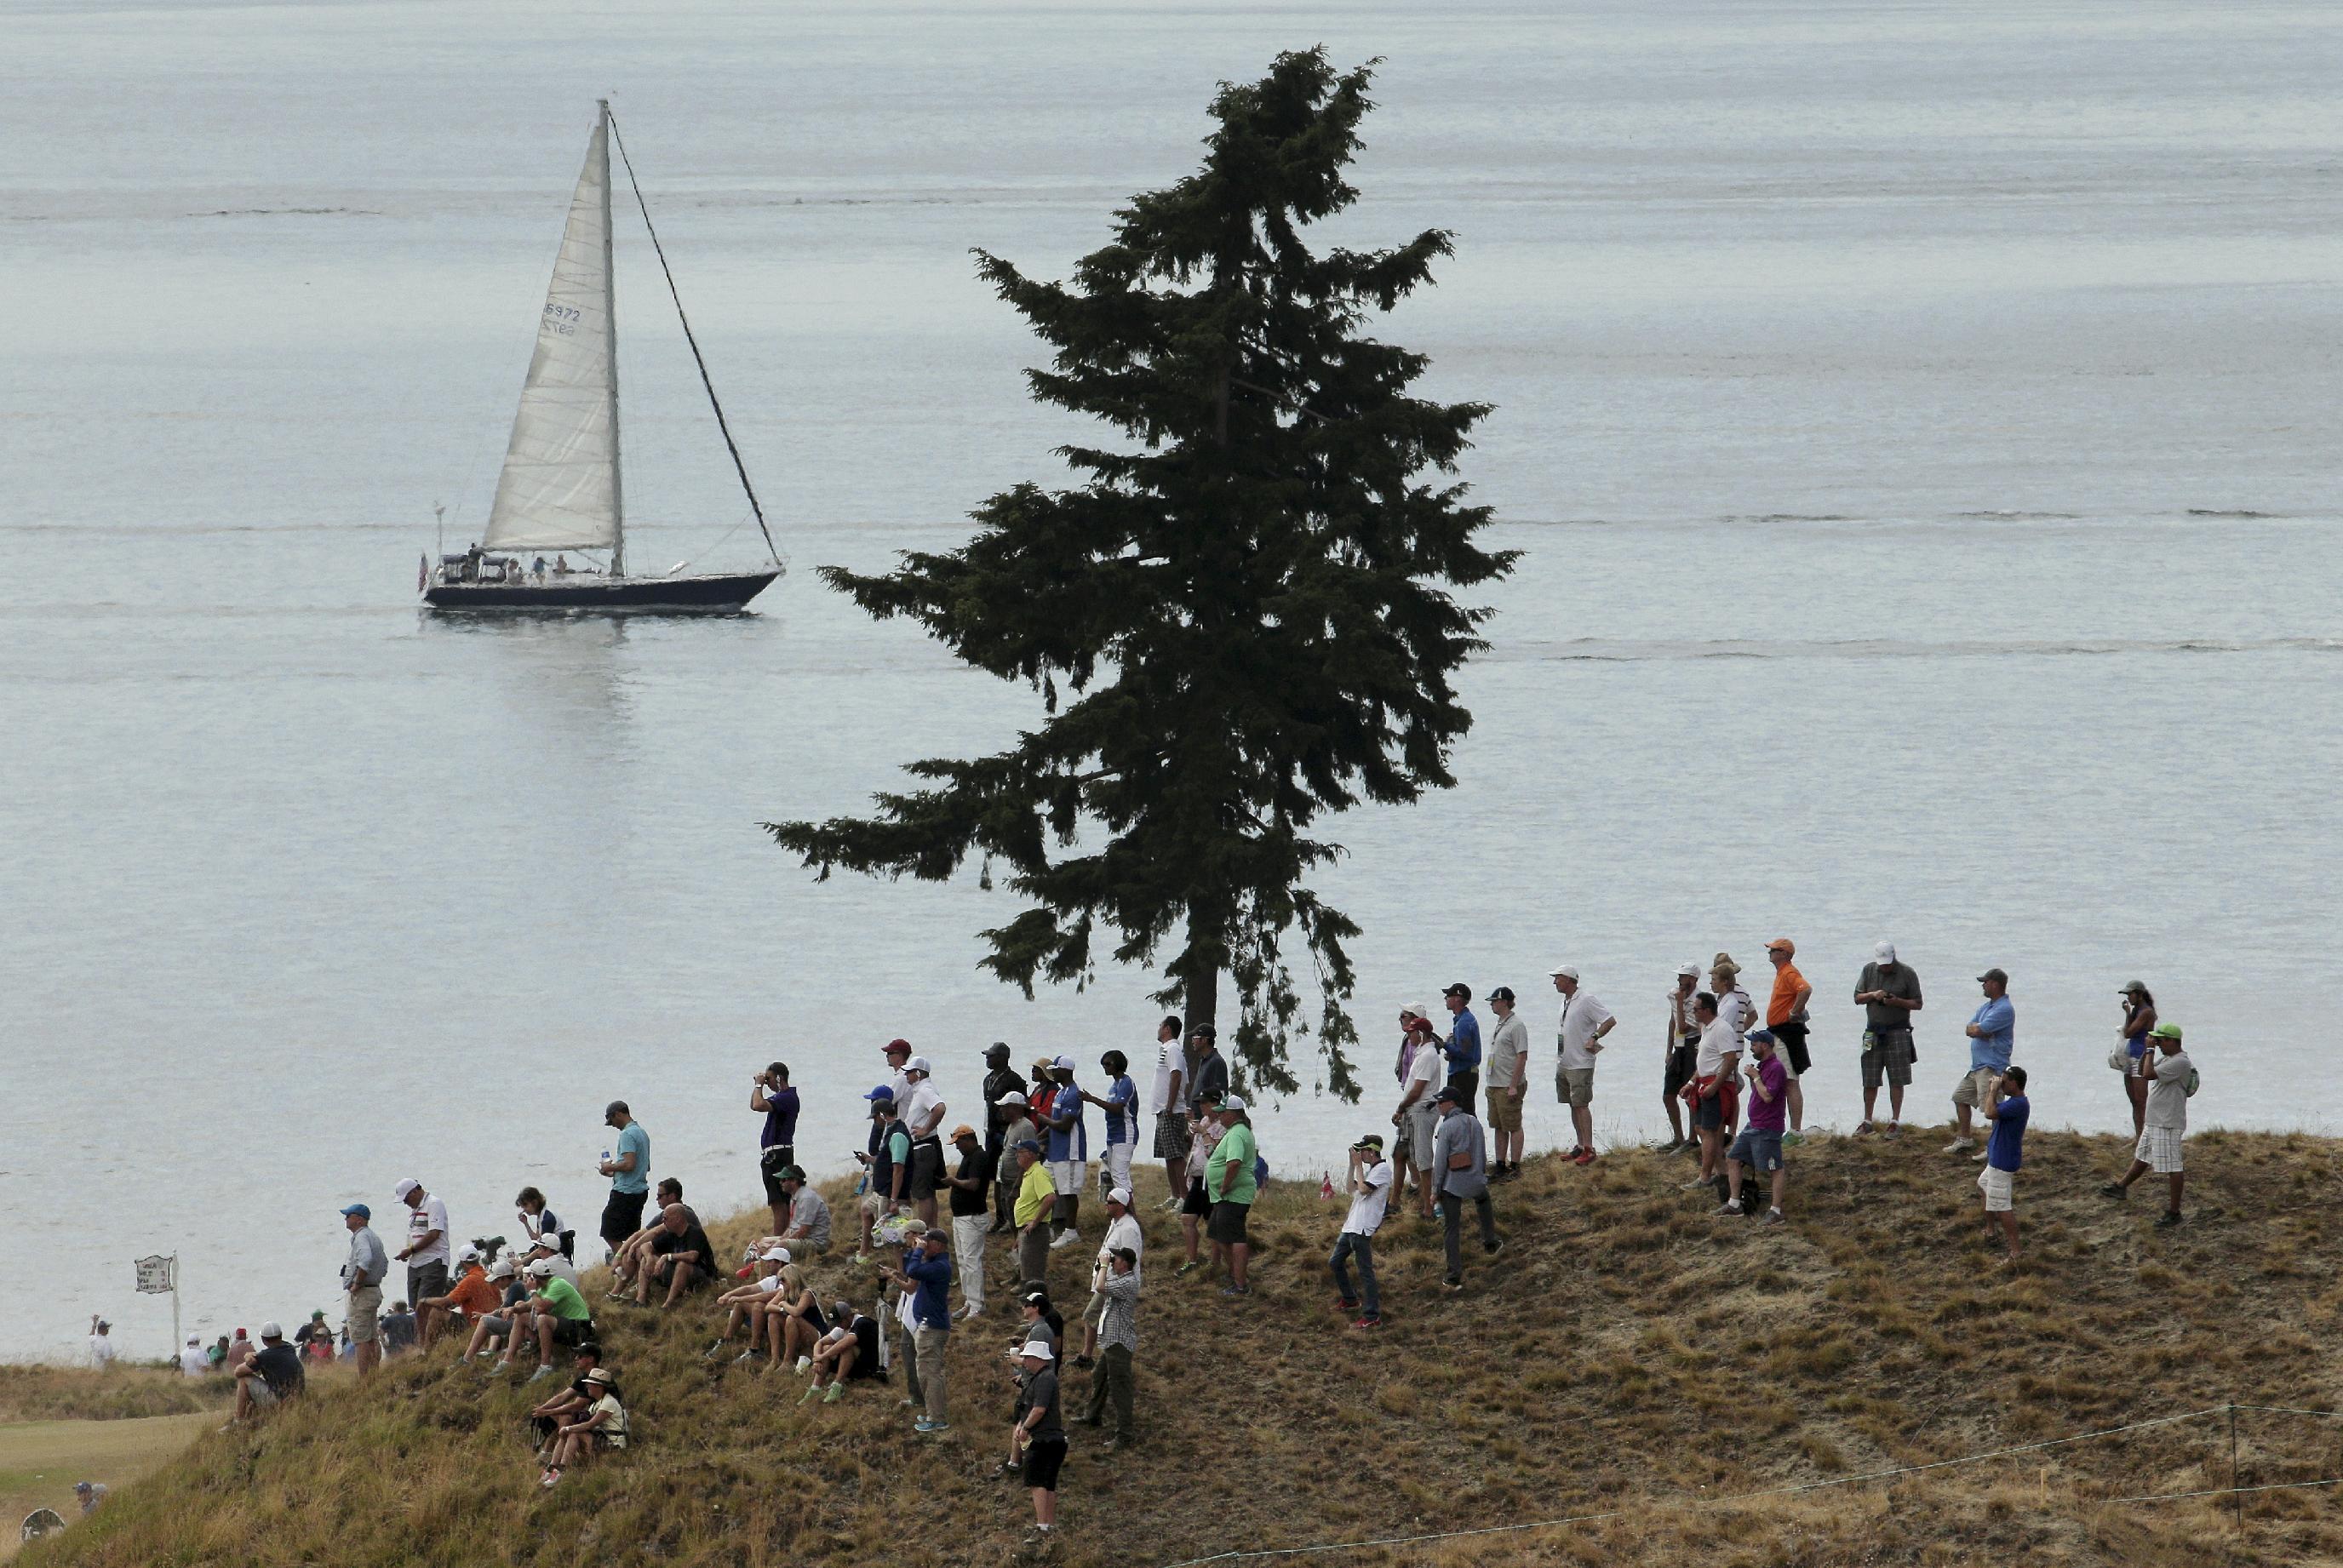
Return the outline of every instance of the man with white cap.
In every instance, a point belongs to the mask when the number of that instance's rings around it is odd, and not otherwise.
[[[1096,1286],[1102,1304],[1101,1321],[1095,1332],[1100,1347],[1084,1423],[1099,1427],[1111,1405],[1114,1415],[1114,1427],[1103,1447],[1109,1452],[1133,1442],[1134,1358],[1137,1346],[1136,1314],[1141,1282],[1137,1272],[1139,1251],[1132,1246],[1120,1245],[1110,1248],[1105,1256],[1105,1273]]]
[[[1437,1120],[1434,1100],[1442,1081],[1443,1058],[1425,1008],[1413,1007],[1405,1010],[1411,1034],[1418,1038],[1417,1048],[1411,1057],[1401,1099],[1392,1119],[1399,1154],[1395,1158],[1395,1191],[1408,1167],[1413,1166],[1417,1177],[1419,1217],[1428,1222],[1433,1218],[1433,1140]]]
[[[484,1353],[493,1342],[503,1352],[495,1370],[508,1370],[514,1350],[529,1337],[531,1314],[528,1309],[527,1284],[518,1275],[513,1258],[501,1256],[487,1271],[487,1280],[501,1297],[498,1307],[476,1316],[468,1347],[458,1356],[459,1362],[468,1362]]]
[[[704,1353],[705,1359],[714,1360],[720,1356],[736,1332],[746,1326],[749,1348],[734,1358],[737,1363],[757,1359],[767,1338],[766,1312],[769,1305],[782,1297],[783,1271],[792,1260],[789,1247],[777,1242],[758,1248],[750,1256],[751,1277],[719,1296],[715,1304],[727,1308],[726,1324],[720,1335]]]
[[[1021,1090],[1005,1091],[998,1103],[1000,1149],[994,1172],[994,1221],[990,1233],[1015,1234],[1020,1229],[1015,1214],[1023,1172],[1013,1152],[1018,1142],[1039,1140],[1040,1129],[1029,1112],[1026,1094]]]
[[[1700,970],[1695,963],[1687,962],[1677,967],[1674,988],[1669,992],[1664,1007],[1663,1098],[1671,1130],[1670,1141],[1657,1151],[1664,1154],[1697,1145],[1697,1137],[1687,1138],[1681,1106],[1682,1091],[1694,1077],[1702,1027],[1694,1007]]]
[[[913,1056],[904,1064],[904,1075],[911,1086],[908,1100],[898,1098],[898,1111],[910,1141],[911,1161],[906,1191],[922,1226],[933,1227],[937,1215],[937,1191],[943,1181],[942,1123],[947,1106],[932,1083],[932,1064],[923,1056]]]
[[[1582,1167],[1596,1159],[1593,1134],[1591,1103],[1596,1055],[1604,1049],[1602,1040],[1615,1025],[1615,1018],[1603,1002],[1581,988],[1577,969],[1565,964],[1549,971],[1554,990],[1564,998],[1558,1025],[1557,1100],[1569,1107],[1575,1143],[1568,1158]]]
[[[233,1420],[220,1430],[231,1430],[235,1424],[256,1420],[259,1412],[303,1392],[307,1378],[298,1352],[286,1342],[280,1324],[269,1321],[260,1330],[262,1349],[236,1369],[236,1398]]]
[[[1189,1141],[1186,1091],[1191,1071],[1182,1021],[1178,1015],[1168,1015],[1160,1022],[1158,1035],[1159,1058],[1150,1091],[1150,1110],[1154,1119],[1152,1152],[1164,1162],[1170,1193],[1161,1208],[1176,1212],[1181,1206]]]
[[[1922,989],[1915,970],[1898,960],[1894,944],[1885,940],[1875,943],[1873,960],[1864,966],[1853,1000],[1866,1010],[1861,1060],[1865,1113],[1855,1132],[1862,1135],[1875,1131],[1875,1102],[1883,1080],[1889,1089],[1891,1117],[1883,1135],[1893,1138],[1900,1135],[1901,1107],[1916,1058],[1910,1016],[1923,1007]]]
[[[1059,1382],[1054,1355],[1047,1343],[1029,1339],[1018,1352],[1024,1375],[1019,1396],[1017,1422],[1011,1435],[1011,1452],[1021,1462],[1022,1480],[1031,1492],[1035,1513],[1034,1533],[1046,1537],[1055,1529],[1057,1483],[1068,1447],[1060,1412]]]
[[[208,1358],[203,1347],[200,1336],[190,1336],[179,1354],[178,1364],[184,1375],[190,1377],[201,1377],[208,1375],[210,1369]]]
[[[1111,1259],[1117,1249],[1128,1249],[1136,1258],[1143,1253],[1144,1235],[1136,1215],[1131,1211],[1131,1193],[1128,1188],[1118,1187],[1108,1191],[1105,1201],[1109,1222],[1090,1278],[1091,1293],[1081,1315],[1084,1330],[1083,1347],[1072,1364],[1084,1370],[1092,1366],[1098,1344],[1099,1326],[1106,1308],[1105,1283],[1111,1276]]]
[[[1060,1054],[1051,1064],[1056,1090],[1046,1116],[1045,1144],[1051,1176],[1057,1193],[1057,1207],[1051,1226],[1051,1248],[1067,1248],[1079,1241],[1078,1220],[1079,1198],[1088,1178],[1088,1148],[1084,1097],[1075,1082],[1075,1065],[1072,1057]]]
[[[347,1206],[340,1211],[351,1238],[350,1253],[341,1271],[347,1299],[345,1322],[355,1348],[355,1362],[361,1377],[371,1372],[379,1362],[379,1312],[388,1261],[385,1248],[370,1228],[370,1207],[362,1202]]]
[[[102,1370],[112,1365],[117,1357],[117,1347],[110,1336],[111,1322],[101,1316],[94,1314],[91,1320],[91,1331],[86,1342],[92,1364]]]
[[[1209,1157],[1207,1166],[1207,1196],[1212,1205],[1205,1231],[1213,1244],[1215,1263],[1225,1263],[1229,1282],[1222,1287],[1222,1295],[1240,1297],[1250,1295],[1247,1271],[1250,1251],[1247,1225],[1250,1207],[1258,1195],[1257,1145],[1244,1100],[1232,1092],[1222,1099],[1220,1116],[1222,1131]]]
[[[423,1299],[445,1294],[448,1286],[450,1261],[448,1217],[443,1202],[427,1192],[419,1181],[409,1177],[394,1184],[393,1197],[408,1208],[407,1244],[395,1255],[406,1266],[407,1298],[410,1308],[418,1308]]]

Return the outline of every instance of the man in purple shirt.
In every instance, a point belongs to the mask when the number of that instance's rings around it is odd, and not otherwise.
[[[1748,1033],[1747,1043],[1755,1060],[1743,1070],[1750,1086],[1745,1124],[1727,1154],[1727,1195],[1717,1213],[1737,1215],[1745,1213],[1741,1195],[1743,1170],[1745,1163],[1759,1176],[1770,1176],[1772,1205],[1762,1221],[1767,1224],[1783,1224],[1786,1174],[1782,1150],[1790,1080],[1787,1068],[1777,1053],[1777,1041],[1770,1030],[1762,1028]]]

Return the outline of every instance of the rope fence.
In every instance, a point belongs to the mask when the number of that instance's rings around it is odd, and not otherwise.
[[[1936,1461],[1698,1500],[1706,1506],[1732,1505],[1990,1462],[2151,1429],[2224,1416],[2232,1423],[2232,1486],[2107,1500],[2107,1505],[2153,1503],[2213,1496],[2235,1497],[2241,1510],[2244,1494],[2341,1485],[2343,1478],[2244,1487],[2236,1485],[2235,1418],[2238,1412],[2255,1412],[2328,1418],[2343,1416],[2343,1412],[2231,1403],[2019,1445]],[[1696,1500],[1655,1499],[1634,1505],[1532,1522],[1292,1546],[1234,1550],[1161,1564],[1159,1568],[1202,1568],[1212,1564],[1480,1538],[1607,1521]]]

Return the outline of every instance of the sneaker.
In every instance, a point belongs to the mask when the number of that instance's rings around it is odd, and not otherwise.
[[[1252,1293],[1249,1286],[1240,1286],[1232,1283],[1222,1287],[1221,1294],[1230,1297],[1245,1297]]]
[[[1942,1152],[1948,1154],[1961,1153],[1976,1147],[1975,1139],[1964,1136],[1957,1136],[1943,1149]]]
[[[1462,1293],[1464,1288],[1463,1281],[1459,1278],[1450,1278],[1443,1281],[1443,1288],[1448,1293],[1453,1294]]]
[[[758,1360],[762,1353],[754,1348],[743,1351],[733,1358],[734,1364],[740,1364]]]
[[[844,1390],[842,1382],[834,1382],[824,1391],[821,1402],[826,1404],[837,1402],[844,1397]]]
[[[797,1403],[800,1405],[814,1399],[824,1392],[824,1385],[816,1383],[809,1386],[799,1397]]]
[[[1184,1277],[1202,1267],[1201,1260],[1184,1261],[1174,1270],[1175,1277]]]
[[[2155,1221],[2155,1229],[2164,1229],[2175,1227],[2182,1222],[2183,1217],[2181,1211],[2167,1211]]]
[[[1979,1148],[1972,1157],[1974,1162],[1984,1162],[1988,1159],[1989,1151],[1984,1148]]]
[[[1718,1216],[1740,1216],[1743,1211],[1737,1202],[1728,1201],[1718,1205],[1714,1213]]]
[[[1051,1241],[1049,1244],[1050,1251],[1061,1250],[1079,1243],[1081,1238],[1078,1231],[1069,1230]]]
[[[1583,1149],[1574,1158],[1574,1163],[1580,1166],[1584,1166],[1594,1162],[1597,1157],[1596,1152],[1591,1149]]]
[[[875,1261],[872,1255],[859,1251],[851,1255],[850,1261],[853,1266],[866,1266]]]
[[[1101,1446],[1101,1453],[1113,1453],[1121,1448],[1129,1445],[1130,1440],[1120,1435],[1108,1437]]]
[[[540,1365],[524,1382],[533,1383],[552,1374],[556,1370],[550,1363]]]
[[[910,1397],[905,1397],[899,1400],[899,1407],[918,1408],[920,1402]]]
[[[1881,1135],[1885,1139],[1900,1139],[1903,1131],[1900,1122],[1891,1121]]]
[[[1858,1137],[1870,1135],[1877,1131],[1875,1124],[1867,1119],[1860,1121],[1853,1131],[1853,1136]]]
[[[963,1307],[959,1318],[963,1322],[974,1319],[982,1315],[983,1308],[980,1305]]]
[[[1369,1330],[1379,1329],[1382,1325],[1382,1320],[1379,1315],[1361,1317],[1350,1325],[1355,1330]]]
[[[1680,1184],[1678,1190],[1688,1191],[1707,1189],[1711,1184],[1710,1181],[1696,1176]]]
[[[949,1429],[945,1424],[923,1415],[915,1420],[913,1429],[916,1433],[929,1433]]]
[[[1652,1152],[1664,1155],[1674,1152],[1683,1147],[1684,1140],[1679,1135],[1664,1142],[1648,1146]]]
[[[1503,1251],[1506,1244],[1503,1239],[1500,1238],[1497,1241],[1484,1245],[1484,1251],[1486,1254],[1493,1257],[1497,1255]]]
[[[548,1468],[544,1472],[540,1481],[540,1488],[549,1489],[556,1485],[561,1475],[561,1471],[558,1468]]]
[[[703,1360],[716,1360],[726,1350],[727,1341],[718,1340],[703,1354]]]
[[[2101,1185],[2098,1190],[2101,1195],[2120,1201],[2127,1197],[2127,1190],[2120,1182],[2111,1181]]]
[[[1576,1162],[1586,1151],[1584,1145],[1574,1145],[1563,1156],[1566,1161]]]
[[[1769,1208],[1760,1223],[1767,1225],[1778,1225],[1785,1223],[1785,1217],[1783,1211],[1777,1208]]]
[[[493,1374],[499,1374],[507,1372],[511,1369],[511,1361],[509,1357],[498,1359],[490,1370]]]

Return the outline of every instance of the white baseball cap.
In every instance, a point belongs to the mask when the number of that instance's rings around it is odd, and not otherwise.
[[[540,1234],[532,1240],[528,1250],[542,1249],[558,1251],[560,1244],[558,1236],[548,1232]]]
[[[1027,1098],[1022,1092],[1011,1091],[1001,1096],[997,1103],[1002,1105],[1011,1105],[1023,1106],[1028,1103]]]
[[[456,1252],[456,1262],[460,1263],[479,1259],[481,1255],[479,1248],[468,1242]]]
[[[555,1271],[549,1260],[540,1259],[528,1263],[526,1272],[532,1277],[542,1279],[551,1277]]]
[[[1126,1189],[1118,1187],[1109,1191],[1105,1201],[1121,1203],[1128,1207],[1131,1201],[1131,1193]]]
[[[1071,1056],[1060,1055],[1051,1063],[1054,1070],[1074,1071],[1077,1064]]]
[[[1574,966],[1564,965],[1549,970],[1549,978],[1569,978],[1574,981],[1579,979],[1579,972]]]
[[[1430,1009],[1420,1004],[1411,1006],[1407,1010],[1411,1015],[1419,1019],[1429,1020],[1433,1016]]]
[[[1222,1111],[1243,1111],[1247,1109],[1246,1102],[1239,1096],[1232,1092],[1222,1098]]]
[[[791,1260],[790,1251],[784,1246],[777,1245],[760,1253],[759,1261],[789,1263]]]
[[[932,1074],[932,1068],[929,1060],[922,1056],[913,1056],[905,1064],[904,1070]]]
[[[263,1323],[259,1332],[262,1339],[278,1339],[283,1337],[283,1332],[280,1324],[273,1320]]]
[[[495,1279],[511,1278],[515,1271],[513,1264],[509,1258],[499,1258],[489,1271],[489,1277]]]
[[[1882,940],[1875,944],[1875,960],[1882,962],[1896,962],[1896,949],[1891,941]]]
[[[393,1191],[394,1200],[402,1201],[420,1188],[420,1182],[413,1179],[402,1179],[394,1185]]]
[[[1686,962],[1679,965],[1675,972],[1680,977],[1697,978],[1701,972],[1699,965],[1694,962]]]

